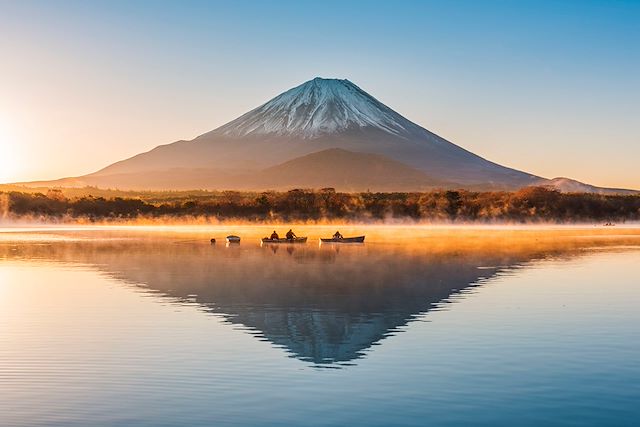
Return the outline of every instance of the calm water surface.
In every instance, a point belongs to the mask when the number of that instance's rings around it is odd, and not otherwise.
[[[235,227],[244,239],[240,245],[208,244],[208,238],[225,236],[223,229],[148,229],[0,230],[0,426],[280,426],[569,425],[639,425],[640,414],[640,230],[619,232],[572,230],[544,231],[385,229],[344,230],[368,235],[366,245],[319,246],[317,236],[333,234],[333,229],[308,227],[300,231],[314,238],[305,245],[260,247],[258,238],[272,230]],[[415,236],[408,245],[394,240],[393,235]]]

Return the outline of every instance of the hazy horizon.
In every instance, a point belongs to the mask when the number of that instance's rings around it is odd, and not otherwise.
[[[0,20],[6,36],[0,41],[0,51],[6,59],[0,85],[0,182],[32,181],[83,175],[162,144],[190,139],[225,124],[280,93],[316,76],[348,79],[412,121],[493,162],[549,178],[565,176],[595,185],[640,189],[640,180],[635,163],[640,154],[640,132],[635,122],[639,115],[640,59],[637,53],[639,3],[623,2],[540,3],[464,2],[454,5],[444,2],[408,3],[386,5],[323,3],[322,8],[312,3],[280,2],[276,4],[191,2],[182,7],[168,3],[83,3],[0,2]]]

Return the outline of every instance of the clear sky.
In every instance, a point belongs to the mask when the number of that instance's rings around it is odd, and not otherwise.
[[[221,125],[285,90],[317,76],[347,78],[412,121],[490,160],[546,177],[567,176],[598,185],[640,188],[640,1],[321,1],[229,1],[225,2],[97,1],[0,1],[0,181],[37,180],[85,174],[158,145],[191,138]]]

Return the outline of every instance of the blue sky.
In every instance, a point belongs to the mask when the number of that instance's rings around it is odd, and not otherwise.
[[[316,76],[347,78],[413,121],[490,160],[548,177],[568,176],[599,185],[640,187],[640,176],[636,164],[640,154],[640,130],[640,1],[409,1],[379,2],[371,1],[119,2],[30,2],[0,1],[2,71],[0,78],[0,154],[5,160],[1,180],[43,179],[87,173],[128,156],[179,139],[189,139],[221,125],[283,91]]]

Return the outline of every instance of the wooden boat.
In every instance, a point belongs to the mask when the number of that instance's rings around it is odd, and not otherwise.
[[[284,238],[276,239],[265,238],[261,239],[262,243],[286,244],[290,244],[305,243],[307,242],[307,237],[297,237],[293,239],[288,239]]]
[[[365,236],[356,236],[358,237],[354,237],[332,238],[322,238],[319,240],[323,243],[363,243],[365,239]]]
[[[227,244],[228,243],[240,243],[240,236],[230,235],[226,237]]]

